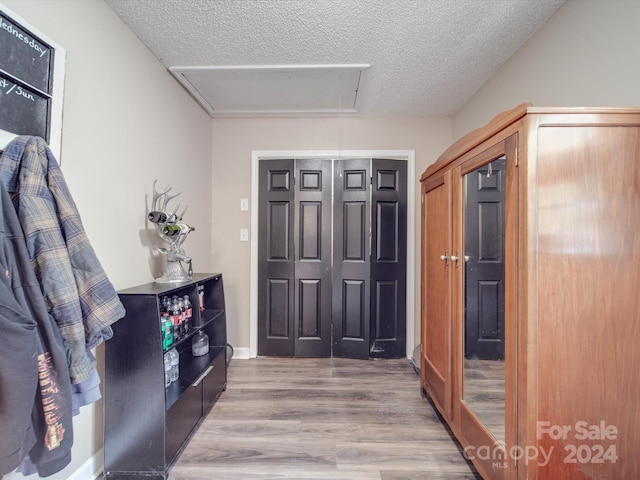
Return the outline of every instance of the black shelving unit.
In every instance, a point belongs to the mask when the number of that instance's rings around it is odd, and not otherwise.
[[[126,310],[126,316],[113,325],[114,336],[105,345],[104,412],[104,450],[105,478],[113,480],[145,479],[150,480],[166,480],[167,473],[200,421],[209,410],[226,387],[226,350],[227,342],[224,291],[222,275],[198,273],[188,282],[172,284],[149,283],[117,292]],[[180,379],[165,388],[161,324],[159,314],[162,296],[188,295],[193,307],[192,328],[189,333],[175,342],[170,348],[176,347],[180,358]],[[208,335],[210,347],[207,355],[194,357],[191,352],[192,339],[199,329]],[[203,291],[204,308],[200,308],[199,290]]]

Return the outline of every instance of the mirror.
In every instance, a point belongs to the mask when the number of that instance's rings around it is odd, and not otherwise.
[[[505,155],[464,175],[464,274],[464,321],[463,400],[490,431],[496,439],[504,444],[505,440],[505,352],[504,345],[505,331],[505,253],[505,205],[506,159]]]

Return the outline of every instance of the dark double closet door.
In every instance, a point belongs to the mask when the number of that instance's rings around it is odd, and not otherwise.
[[[258,317],[258,355],[300,357],[399,358],[406,354],[406,272],[407,182],[406,162],[401,160],[371,159],[328,160],[324,159],[260,160],[259,174]]]

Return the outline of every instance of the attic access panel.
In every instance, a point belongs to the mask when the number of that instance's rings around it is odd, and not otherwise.
[[[356,112],[356,103],[359,90],[363,82],[363,72],[370,66],[367,64],[353,65],[265,66],[211,67],[170,67],[170,71],[212,117],[219,116],[238,116],[292,114],[351,113]]]

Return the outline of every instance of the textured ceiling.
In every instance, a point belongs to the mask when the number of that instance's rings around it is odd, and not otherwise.
[[[166,67],[357,64],[370,64],[364,83],[358,93],[357,114],[368,116],[437,116],[454,114],[547,20],[563,4],[565,0],[104,0]]]

